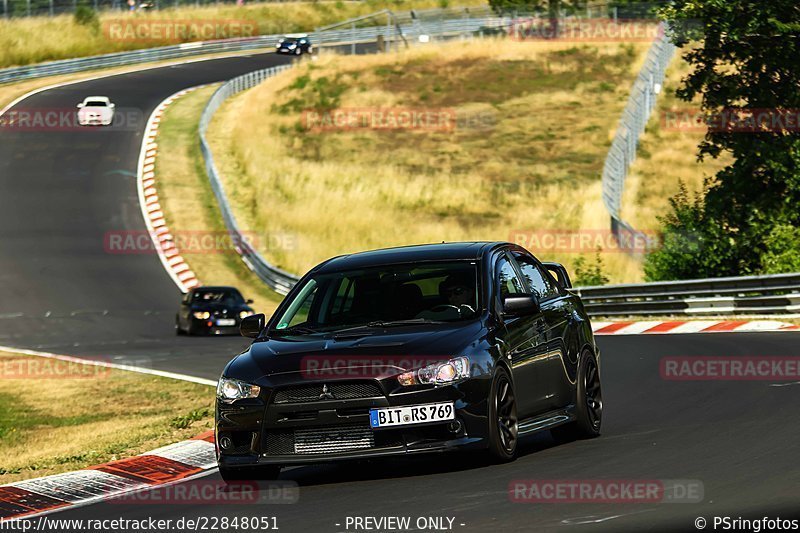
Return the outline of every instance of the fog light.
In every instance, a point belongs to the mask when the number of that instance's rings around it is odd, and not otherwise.
[[[447,424],[447,428],[451,433],[456,434],[460,433],[463,429],[463,425],[460,419],[456,419]]]
[[[233,448],[233,444],[231,439],[230,438],[226,436],[227,437],[222,437],[220,440],[220,447],[225,450],[229,450]]]

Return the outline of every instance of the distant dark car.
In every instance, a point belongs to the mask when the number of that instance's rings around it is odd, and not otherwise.
[[[278,40],[276,46],[276,50],[278,53],[298,55],[302,55],[304,53],[312,53],[312,44],[307,34],[289,34]]]
[[[227,365],[218,384],[215,421],[218,469],[226,480],[276,477],[281,466],[468,449],[483,449],[502,462],[515,458],[519,436],[548,429],[559,439],[599,436],[602,414],[600,356],[583,303],[573,291],[565,268],[557,263],[542,263],[519,245],[481,242],[426,245],[373,251],[334,258],[315,267],[297,283],[267,323],[263,314],[244,319],[241,333],[257,340]]]
[[[209,286],[192,289],[183,296],[178,314],[176,315],[175,326],[177,334],[202,335],[237,334],[243,319],[254,314],[253,308],[249,307],[253,300],[245,300],[239,291],[232,287],[213,287]]]

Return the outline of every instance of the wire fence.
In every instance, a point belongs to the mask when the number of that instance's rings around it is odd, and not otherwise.
[[[44,16],[53,16],[74,13],[78,6],[86,6],[98,11],[147,11],[173,8],[211,6],[223,4],[238,5],[245,5],[245,1],[237,0],[135,0],[131,3],[127,0],[1,0],[0,5],[0,17],[10,18]],[[292,2],[298,0],[247,0],[246,4],[261,3],[277,3]]]
[[[658,95],[661,91],[667,68],[676,50],[662,24],[661,36],[654,41],[648,53],[645,63],[633,85],[628,102],[619,123],[604,165],[602,177],[602,194],[604,204],[611,218],[611,229],[620,244],[639,242],[649,237],[621,219],[620,215],[625,183],[630,167],[636,157],[639,142],[656,103]],[[635,255],[643,253],[641,248],[634,247],[626,248],[622,246],[628,254]]]

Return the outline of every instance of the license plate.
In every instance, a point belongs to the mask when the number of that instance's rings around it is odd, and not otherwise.
[[[453,402],[438,403],[410,406],[370,409],[370,424],[373,429],[389,427],[412,425],[453,420],[455,417]]]
[[[222,319],[217,319],[216,324],[219,326],[234,326],[235,324],[235,319],[231,318],[226,318]]]

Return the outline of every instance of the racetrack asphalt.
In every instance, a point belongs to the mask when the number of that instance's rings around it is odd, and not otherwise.
[[[280,478],[300,484],[299,503],[286,505],[177,504],[105,502],[55,514],[52,518],[170,518],[210,516],[276,516],[281,531],[346,531],[346,516],[453,516],[453,531],[650,530],[695,530],[694,519],[717,515],[790,517],[800,510],[800,463],[796,458],[798,437],[796,406],[800,397],[800,385],[777,386],[770,381],[665,381],[659,375],[659,360],[666,356],[800,356],[794,333],[738,333],[689,335],[600,337],[605,409],[604,432],[599,439],[555,445],[547,433],[527,439],[517,462],[492,466],[476,455],[451,454],[411,459],[354,463],[285,469]],[[144,120],[161,100],[182,89],[288,61],[284,57],[264,54],[197,62],[88,81],[39,93],[20,103],[18,108],[69,109],[89,94],[109,95],[119,108],[141,110],[141,128],[130,131],[0,131],[0,344],[144,365],[216,380],[226,360],[248,345],[244,338],[176,338],[172,325],[180,294],[154,254],[108,254],[104,245],[107,231],[146,231],[138,203],[135,175]],[[510,502],[508,486],[514,479],[563,480],[608,479],[643,480],[698,480],[704,487],[703,503],[558,503],[538,504]],[[203,479],[218,482],[216,474]]]

